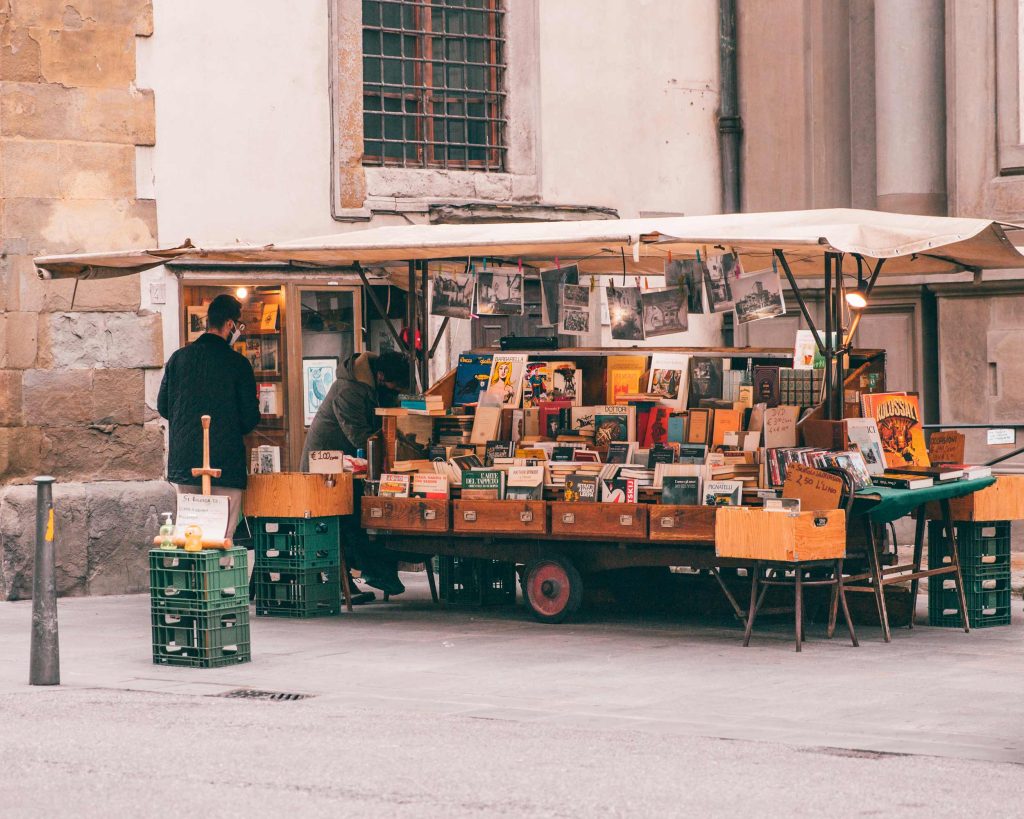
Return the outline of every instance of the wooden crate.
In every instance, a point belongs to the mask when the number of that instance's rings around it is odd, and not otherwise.
[[[363,528],[404,532],[424,532],[429,533],[446,532],[449,528],[449,500],[442,499],[371,497],[363,497],[361,503],[361,521]]]
[[[483,534],[545,534],[547,530],[547,506],[543,500],[483,500],[461,499],[453,501],[453,530],[457,532],[471,532]]]
[[[246,515],[258,517],[290,517],[294,518],[348,515],[353,513],[353,477],[351,473],[341,473],[335,476],[301,473],[269,473],[250,475],[244,497],[244,511]],[[335,486],[327,486],[327,477],[333,477]]]
[[[649,537],[650,541],[670,542],[713,543],[715,538],[715,520],[717,508],[708,506],[674,505],[655,504],[649,508]]]
[[[642,504],[587,502],[578,503],[552,502],[550,506],[551,514],[551,534],[565,537],[610,540],[643,540],[647,538],[647,506]]]
[[[781,561],[831,559],[845,556],[846,538],[845,512],[841,509],[816,512],[801,512],[795,515],[747,507],[724,507],[718,509],[715,522],[716,556],[721,557]]]
[[[1024,519],[1024,475],[1001,475],[996,477],[996,483],[965,497],[950,499],[950,507],[953,521],[1000,521]],[[931,519],[942,519],[941,505],[936,502],[927,504],[925,515]]]

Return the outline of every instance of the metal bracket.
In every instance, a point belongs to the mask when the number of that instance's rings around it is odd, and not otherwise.
[[[533,521],[534,517],[532,510],[527,510],[520,513],[520,521],[524,523],[529,523]]]
[[[575,514],[570,512],[562,514],[562,524],[575,524]]]
[[[633,516],[624,514],[619,516],[619,523],[621,526],[628,527],[633,525]]]
[[[662,528],[674,528],[674,518],[669,516],[665,516],[660,518],[660,524]]]
[[[465,510],[463,516],[465,521],[470,522],[475,522],[477,519],[477,512],[474,510]]]

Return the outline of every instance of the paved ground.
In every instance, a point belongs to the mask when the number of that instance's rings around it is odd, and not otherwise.
[[[0,807],[4,816],[137,814],[163,816],[192,810],[215,816],[323,815],[373,810],[384,815],[737,815],[886,814],[939,816],[1018,813],[1024,775],[1021,626],[964,633],[925,627],[897,632],[893,645],[882,644],[877,629],[863,629],[859,650],[812,627],[804,653],[794,654],[785,625],[764,629],[746,651],[731,624],[593,611],[576,624],[551,627],[532,623],[522,609],[437,611],[432,607],[420,576],[412,576],[406,599],[320,622],[253,618],[254,662],[212,671],[152,666],[146,596],[81,598],[60,602],[63,684],[58,690],[27,687],[30,602],[0,604]],[[217,697],[242,686],[315,695],[300,702],[242,701]]]

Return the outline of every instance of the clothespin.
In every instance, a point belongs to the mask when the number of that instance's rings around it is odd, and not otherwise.
[[[590,277],[590,291],[593,292],[596,288],[596,277],[592,275]]]
[[[667,252],[667,259],[669,264],[671,264],[673,260],[672,251],[669,249]]]
[[[560,263],[559,258],[557,255],[554,260],[556,265],[556,269],[560,271]]]
[[[523,272],[523,266],[521,258],[521,256],[518,260],[518,271],[521,276]]]
[[[485,270],[487,269],[487,257],[483,257],[483,260],[482,269]]]
[[[627,270],[625,256],[624,251],[620,246],[620,252],[622,267],[622,287],[626,287],[626,282]]]

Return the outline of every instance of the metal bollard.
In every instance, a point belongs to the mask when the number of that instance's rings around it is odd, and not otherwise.
[[[36,549],[33,582],[33,603],[29,685],[60,685],[60,678],[54,535],[54,512],[52,498],[52,485],[55,479],[49,476],[40,476],[33,479],[37,486],[36,535]]]

